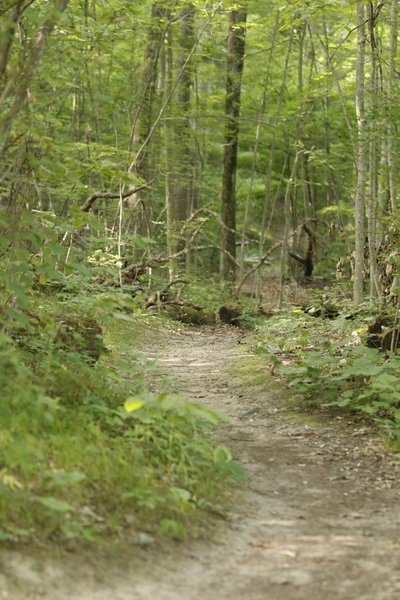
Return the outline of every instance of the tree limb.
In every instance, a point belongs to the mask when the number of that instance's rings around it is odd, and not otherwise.
[[[154,180],[131,188],[126,191],[121,193],[105,192],[95,192],[91,194],[80,208],[80,210],[84,212],[88,212],[91,210],[94,203],[97,199],[111,199],[126,198],[132,195],[137,193],[143,189],[151,186]]]
[[[306,264],[306,260],[303,258],[297,255],[290,251],[288,253],[290,257],[294,259],[296,261],[304,266]]]
[[[144,260],[140,263],[129,265],[121,270],[122,275],[126,276],[134,272],[136,275],[143,274],[147,268],[151,268],[157,265],[168,264],[168,263],[186,255],[190,250],[194,240],[201,230],[203,223],[193,231],[184,248],[173,254],[168,256],[160,256],[147,259],[149,260]],[[113,280],[104,284],[105,287],[113,286],[116,282],[115,277]]]
[[[243,277],[234,290],[233,295],[233,299],[236,300],[238,299],[240,292],[244,284],[249,277],[262,266],[264,265],[274,251],[278,248],[283,245],[283,240],[275,243],[268,251],[264,256],[260,258],[259,262],[243,275]],[[316,219],[312,218],[303,224],[297,227],[287,238],[291,238],[298,233],[302,229],[308,230],[307,222],[312,222]],[[297,260],[298,258],[300,263],[304,261],[300,257],[296,257]]]

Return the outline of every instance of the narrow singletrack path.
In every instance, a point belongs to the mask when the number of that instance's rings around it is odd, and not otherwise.
[[[268,390],[265,384],[254,384],[256,374],[245,368],[249,353],[239,341],[239,332],[233,328],[210,328],[163,333],[160,345],[147,352],[148,358],[154,358],[167,377],[175,382],[174,387],[189,398],[231,415],[233,422],[223,425],[217,434],[219,441],[228,445],[247,471],[248,477],[236,504],[211,539],[182,544],[169,553],[150,548],[128,568],[112,564],[96,573],[96,564],[82,566],[76,558],[63,565],[53,562],[41,568],[47,578],[46,586],[32,580],[33,566],[29,566],[31,583],[25,599],[75,600],[266,600],[393,600],[400,597],[400,511],[399,460],[385,450],[374,434],[365,426],[340,418],[318,421],[288,411],[285,389]],[[19,600],[17,596],[0,595],[0,599]]]

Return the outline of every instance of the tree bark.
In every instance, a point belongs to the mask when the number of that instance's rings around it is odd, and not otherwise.
[[[378,298],[381,292],[378,276],[377,259],[377,223],[378,201],[378,144],[377,123],[376,118],[379,113],[378,100],[378,77],[377,68],[378,54],[375,36],[375,22],[374,3],[370,1],[367,7],[369,34],[369,39],[371,52],[370,83],[370,111],[372,115],[369,125],[370,140],[369,163],[369,192],[367,204],[367,217],[369,261],[369,294],[371,298]]]
[[[227,251],[221,254],[221,275],[223,280],[233,282],[235,279],[236,263],[231,257],[236,258],[236,180],[241,90],[241,83],[244,63],[246,23],[247,13],[245,8],[241,7],[230,11],[229,18],[229,28],[227,58],[226,101],[225,110],[225,135],[221,202],[221,214],[223,226],[221,233],[222,247]]]
[[[152,125],[153,115],[153,107],[156,90],[157,73],[160,51],[164,40],[166,11],[162,2],[154,2],[152,6],[151,17],[151,21],[148,29],[146,47],[144,53],[140,85],[142,92],[139,104],[134,119],[131,136],[131,143],[137,151],[135,162],[130,166],[130,171],[135,173],[142,178],[146,179],[150,177],[149,156],[149,147],[143,143],[147,140]]]
[[[356,95],[355,102],[357,122],[357,154],[356,158],[357,168],[357,181],[355,201],[355,257],[353,291],[353,297],[354,305],[357,306],[363,301],[364,261],[365,233],[365,195],[367,167],[366,127],[365,110],[365,85],[364,81],[365,61],[365,46],[366,42],[365,27],[365,18],[364,3],[360,0],[357,4],[357,25],[358,29],[357,44],[356,83]]]
[[[275,43],[279,25],[279,10],[276,15],[274,27],[272,35],[271,44],[265,74],[263,85],[263,91],[259,108],[257,120],[250,178],[246,199],[242,230],[244,236],[242,237],[240,249],[240,262],[239,260],[240,269],[239,280],[243,280],[244,272],[245,236],[247,232],[248,225],[255,178],[256,176],[257,162],[259,159],[259,148],[261,140],[262,130],[262,121],[264,117],[267,103],[267,97],[270,89],[271,69],[273,57],[275,56],[274,50],[276,50]],[[266,213],[264,210],[260,231],[260,260],[263,253],[263,246],[264,230]],[[271,143],[271,153],[270,158],[273,154],[274,139]],[[270,186],[270,177],[266,184]],[[274,136],[276,136],[276,130],[274,129]],[[257,284],[258,290],[261,287]],[[257,272],[257,279],[259,274]]]
[[[390,57],[389,62],[388,85],[389,117],[388,132],[388,172],[389,186],[390,208],[393,215],[397,214],[398,163],[397,118],[394,113],[397,108],[397,92],[396,79],[398,75],[396,71],[397,65],[398,11],[398,0],[392,0],[390,10]]]
[[[178,59],[178,67],[183,73],[177,91],[176,105],[178,119],[176,123],[177,147],[176,163],[178,172],[177,183],[174,190],[177,220],[185,220],[191,214],[191,201],[193,165],[191,138],[190,115],[191,92],[194,72],[193,63],[189,63],[184,66],[191,50],[195,43],[195,32],[194,25],[195,7],[193,3],[189,2],[183,8],[181,12],[180,51]]]
[[[7,17],[8,23],[2,35],[0,45],[0,82],[4,75],[9,59],[14,40],[14,37],[20,17],[24,9],[24,0],[18,0],[11,9]]]
[[[170,122],[167,127],[169,137],[167,150],[168,154],[168,173],[167,182],[168,186],[167,199],[167,227],[168,245],[170,253],[176,252],[184,242],[177,239],[178,223],[187,219],[192,212],[191,201],[193,174],[193,163],[191,137],[190,116],[191,92],[193,81],[193,67],[187,60],[195,44],[195,34],[194,25],[195,5],[190,2],[184,5],[180,12],[180,29],[178,33],[179,49],[177,59],[177,68],[181,76],[177,87],[175,100],[170,106]],[[170,74],[172,75],[172,64],[170,64]],[[171,51],[170,63],[172,60],[172,49]]]
[[[29,58],[26,64],[18,73],[13,75],[13,85],[5,85],[0,102],[1,102],[12,93],[14,98],[10,108],[2,121],[0,132],[0,156],[3,154],[7,146],[8,138],[14,121],[25,104],[27,100],[29,87],[35,72],[39,64],[45,49],[48,39],[59,20],[62,14],[67,8],[69,0],[58,0],[54,8],[50,9],[43,25],[38,30],[32,41],[29,50]]]
[[[160,56],[167,29],[168,10],[162,2],[153,2],[151,12],[150,23],[148,28],[146,46],[144,52],[140,81],[141,97],[133,121],[131,133],[130,147],[134,149],[135,159],[129,167],[129,171],[145,181],[154,177],[154,166],[152,156],[153,145],[150,139],[150,133],[154,118],[154,106],[156,98],[156,93]],[[144,235],[151,235],[150,229],[152,196],[150,189],[143,189],[138,196],[138,202],[134,211],[132,209],[128,221],[128,228],[136,233]]]

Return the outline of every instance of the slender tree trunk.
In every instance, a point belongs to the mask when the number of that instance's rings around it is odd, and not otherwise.
[[[191,214],[191,205],[193,174],[193,157],[191,140],[192,140],[190,120],[191,91],[193,83],[193,65],[186,62],[195,42],[194,20],[195,8],[193,3],[189,2],[182,9],[180,13],[179,51],[177,61],[178,72],[182,73],[176,93],[176,99],[171,105],[172,126],[171,127],[172,141],[170,149],[173,159],[172,170],[169,174],[170,196],[172,204],[170,208],[171,218],[172,223],[185,220]]]
[[[165,123],[165,154],[166,174],[165,181],[166,225],[167,250],[169,255],[173,255],[177,246],[176,233],[174,225],[175,221],[174,204],[172,178],[174,167],[174,159],[173,155],[174,143],[174,135],[173,124],[171,120],[167,119]],[[168,30],[166,37],[166,45],[164,55],[165,81],[166,95],[171,94],[173,71],[173,60],[172,37],[172,31]],[[174,265],[170,264],[170,280],[174,275]]]
[[[303,96],[303,81],[304,77],[303,73],[304,69],[304,53],[306,30],[306,24],[303,22],[299,35],[298,77],[297,88],[297,93],[299,104],[298,112],[296,122],[296,146],[304,145],[303,136],[303,122],[306,110],[306,105]],[[301,152],[298,159],[299,163],[299,169],[301,176],[301,188],[303,208],[303,213],[306,220],[310,217],[309,208],[310,207],[309,192],[307,185],[306,168],[306,161],[304,152]],[[293,212],[293,230],[297,229],[298,223],[296,206],[294,203]]]
[[[229,28],[227,58],[227,71],[225,117],[225,137],[222,184],[221,205],[221,215],[223,227],[221,233],[221,246],[226,251],[221,253],[221,275],[223,280],[234,282],[236,266],[235,261],[236,254],[236,179],[238,144],[241,91],[241,82],[244,63],[246,23],[247,13],[245,8],[241,7],[230,11],[229,16]]]
[[[278,129],[274,127],[270,144],[270,149],[267,169],[266,180],[265,197],[263,209],[261,228],[261,236],[259,252],[260,259],[264,254],[264,250],[266,234],[270,229],[274,212],[274,203],[271,198],[274,161],[277,143]],[[292,49],[293,35],[292,31],[287,45],[287,49],[280,88],[278,97],[276,110],[273,118],[274,122],[278,122],[281,116],[281,112],[284,99],[288,73],[289,69],[289,61]],[[269,221],[267,226],[267,217],[269,217]],[[281,171],[285,170],[285,165]]]
[[[14,73],[10,80],[14,81],[12,86],[6,83],[3,89],[0,104],[12,93],[13,97],[13,101],[10,108],[2,120],[0,131],[0,157],[4,152],[7,145],[9,135],[14,121],[27,101],[29,87],[44,52],[48,39],[61,16],[68,6],[68,0],[58,0],[55,7],[51,8],[43,24],[38,30],[33,38],[29,50],[29,58],[23,68],[18,73]]]
[[[140,80],[141,97],[134,117],[131,135],[131,143],[137,152],[135,162],[130,166],[130,171],[135,173],[144,180],[150,179],[149,156],[149,149],[148,145],[144,145],[151,128],[153,117],[153,109],[156,87],[159,57],[165,34],[166,24],[165,26],[166,12],[162,2],[154,2],[152,6],[151,15],[151,20],[147,34],[147,40],[143,58],[142,69]]]
[[[370,97],[370,110],[371,116],[369,126],[370,141],[369,162],[369,192],[367,206],[368,242],[369,258],[369,291],[370,297],[375,298],[380,295],[380,289],[376,256],[377,252],[377,221],[378,199],[378,135],[377,131],[378,127],[377,120],[378,110],[378,96],[377,47],[375,35],[374,5],[372,1],[367,5],[369,32],[369,37],[371,52]]]
[[[7,24],[1,33],[0,44],[0,83],[6,71],[6,70],[14,40],[15,34],[19,20],[24,9],[24,0],[17,0],[7,16]]]
[[[240,268],[239,280],[241,280],[244,274],[245,234],[246,236],[250,214],[251,202],[253,192],[254,182],[256,174],[257,161],[259,158],[258,154],[262,131],[262,121],[264,117],[269,89],[271,72],[272,61],[274,56],[275,42],[278,31],[279,21],[279,12],[277,12],[271,41],[271,45],[268,58],[263,86],[263,92],[259,109],[256,128],[254,145],[250,178],[249,186],[246,198],[245,209],[243,223],[243,236],[241,241],[239,266]],[[258,276],[258,271],[256,274],[256,281]]]
[[[357,159],[357,153],[356,144],[354,140],[355,136],[345,97],[340,80],[341,79],[337,71],[333,61],[329,46],[329,38],[328,38],[325,25],[324,38],[326,39],[323,39],[316,29],[310,25],[310,27],[316,35],[320,42],[324,50],[328,67],[332,75],[339,97],[344,119],[349,135],[352,154],[354,160],[354,164],[356,165]]]
[[[367,170],[367,156],[366,133],[364,75],[365,67],[365,46],[366,42],[365,27],[365,14],[363,1],[359,1],[357,5],[357,25],[358,29],[357,46],[356,79],[356,96],[355,100],[357,123],[357,181],[355,203],[355,257],[353,291],[353,300],[356,307],[362,302],[363,298],[364,263],[365,229],[364,219],[365,215],[365,194]]]
[[[390,57],[389,62],[388,85],[389,118],[388,129],[388,169],[390,208],[393,215],[397,213],[398,164],[398,154],[399,148],[397,139],[398,135],[397,128],[397,113],[394,117],[394,112],[398,105],[397,93],[398,87],[396,83],[398,75],[396,71],[397,67],[398,9],[398,0],[392,0],[390,8]]]
[[[140,80],[141,97],[133,119],[133,123],[131,131],[130,150],[133,146],[136,153],[135,160],[128,170],[144,181],[148,181],[153,178],[152,165],[152,144],[148,138],[152,126],[158,71],[159,59],[166,32],[167,11],[162,2],[153,2],[150,22],[147,33],[147,40],[143,60]],[[149,235],[152,193],[150,188],[139,193],[135,199],[135,209],[131,211],[130,218],[128,222],[130,230],[143,235]]]
[[[299,151],[297,151],[294,160],[289,179],[287,183],[284,200],[284,226],[283,239],[281,248],[280,265],[280,285],[278,301],[278,308],[281,308],[283,303],[283,296],[284,284],[287,268],[287,264],[289,245],[289,235],[291,220],[291,197],[293,185],[297,174]]]

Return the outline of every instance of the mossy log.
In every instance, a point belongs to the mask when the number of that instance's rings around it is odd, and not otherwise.
[[[400,328],[396,328],[388,331],[382,336],[381,345],[382,350],[386,352],[396,352],[400,345]]]
[[[338,317],[340,313],[340,308],[334,305],[330,304],[322,303],[321,305],[311,306],[303,306],[302,310],[307,314],[314,317],[319,317],[327,319],[334,319]]]
[[[103,341],[103,335],[101,327],[95,319],[86,317],[65,316],[53,314],[43,315],[29,311],[25,311],[30,323],[25,326],[20,325],[10,332],[12,337],[16,340],[19,345],[28,349],[33,347],[37,348],[37,344],[33,344],[34,339],[41,337],[45,338],[47,333],[56,348],[65,351],[81,353],[85,356],[92,362],[96,362],[105,348]]]
[[[54,339],[55,344],[62,348],[72,352],[77,352],[85,355],[93,361],[97,361],[104,349],[102,330],[100,326],[95,319],[84,317],[71,317],[55,316],[54,318],[59,325],[57,333]]]
[[[161,311],[167,314],[171,318],[186,324],[199,325],[210,325],[215,323],[216,318],[214,313],[206,311],[200,308],[196,308],[192,306],[183,304],[173,304],[166,303],[161,305]]]
[[[219,317],[222,322],[227,324],[239,326],[239,322],[242,315],[240,310],[237,306],[233,305],[223,305],[219,310]]]
[[[383,348],[383,340],[387,333],[391,332],[387,330],[392,330],[394,326],[394,317],[387,315],[379,315],[374,322],[369,325],[368,330],[368,334],[366,343],[367,347],[373,348],[380,349],[387,351],[388,348]],[[387,345],[387,339],[384,345]]]

